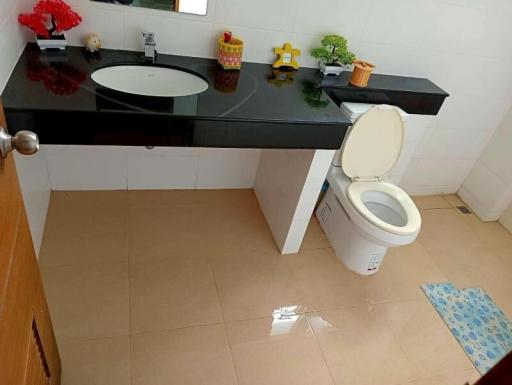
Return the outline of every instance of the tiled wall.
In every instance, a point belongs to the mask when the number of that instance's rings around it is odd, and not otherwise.
[[[309,49],[316,44],[323,33],[341,33],[347,37],[354,52],[360,57],[376,63],[378,72],[394,74],[428,77],[451,93],[438,117],[433,119],[405,175],[409,191],[416,194],[449,193],[457,191],[512,101],[512,46],[508,40],[511,32],[512,4],[509,0],[389,0],[383,1],[361,0],[209,0],[207,16],[178,15],[168,12],[138,9],[117,5],[94,3],[87,0],[67,0],[75,5],[85,18],[83,25],[69,35],[71,42],[79,44],[83,33],[94,31],[102,35],[106,47],[141,50],[140,32],[146,28],[156,32],[159,51],[166,53],[212,57],[215,53],[214,39],[223,29],[230,29],[246,41],[245,60],[268,63],[273,60],[272,47],[289,41],[304,50],[299,62],[305,66],[313,66],[317,64],[308,54]]]
[[[512,234],[512,203],[508,208],[502,215],[499,220]]]
[[[50,186],[45,156],[43,152],[30,157],[15,156],[17,169],[33,240],[36,252],[38,253],[43,233],[50,196]],[[27,0],[0,0],[0,94],[3,89],[26,43],[26,32],[18,25],[17,17],[20,12],[30,9],[32,3]]]
[[[483,220],[497,220],[503,212],[512,202],[512,153],[511,149],[512,139],[512,109],[511,108],[504,120],[494,134],[477,161],[464,183],[460,191],[460,195]]]
[[[260,150],[249,149],[167,148],[156,148],[108,146],[93,147],[89,146],[43,146],[47,154],[52,190],[102,190],[175,189],[195,189],[252,188],[260,156]]]

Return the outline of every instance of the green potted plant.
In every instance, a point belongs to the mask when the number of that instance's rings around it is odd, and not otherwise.
[[[311,52],[312,56],[320,60],[320,67],[324,75],[338,75],[343,71],[344,66],[352,64],[356,58],[354,54],[348,50],[347,40],[343,36],[337,35],[325,35],[321,41],[321,47],[314,48]]]

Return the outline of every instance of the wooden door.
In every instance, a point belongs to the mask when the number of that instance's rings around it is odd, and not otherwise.
[[[60,361],[39,270],[21,194],[12,153],[5,159],[0,159],[0,385],[58,385],[60,381]],[[0,126],[5,127],[5,116],[0,102]]]

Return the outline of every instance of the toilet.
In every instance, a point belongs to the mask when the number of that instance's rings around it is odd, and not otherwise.
[[[405,191],[389,181],[388,176],[398,161],[403,148],[405,130],[403,117],[407,115],[396,107],[387,105],[364,105],[352,103],[344,103],[341,108],[353,116],[363,108],[365,112],[359,116],[349,130],[341,148],[335,155],[327,177],[330,186],[315,213],[337,256],[347,268],[361,275],[371,275],[376,273],[380,267],[388,248],[409,244],[415,241],[421,229],[421,216],[415,204]]]

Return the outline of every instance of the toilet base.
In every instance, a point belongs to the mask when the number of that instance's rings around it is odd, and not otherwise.
[[[361,234],[350,220],[344,209],[331,188],[328,190],[316,212],[318,220],[337,256],[347,268],[361,275],[372,275],[378,272],[388,248],[368,239]]]

